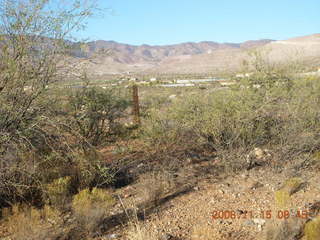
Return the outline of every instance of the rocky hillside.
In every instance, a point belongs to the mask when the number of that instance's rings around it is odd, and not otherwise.
[[[87,57],[91,57],[97,54],[101,53],[105,53],[105,50],[109,50],[108,52],[113,59],[117,62],[121,63],[128,64],[136,63],[145,61],[150,62],[159,62],[167,58],[172,57],[187,55],[196,55],[210,53],[217,50],[226,49],[245,49],[264,45],[273,41],[271,40],[265,40],[249,41],[240,44],[234,43],[220,43],[209,41],[205,41],[197,43],[190,42],[172,45],[159,46],[143,45],[137,46],[126,44],[119,43],[112,41],[105,41],[101,40],[88,43],[78,56]]]
[[[130,72],[145,73],[213,73],[227,71],[235,71],[239,69],[243,60],[249,60],[248,51],[257,48],[262,50],[268,54],[271,61],[278,62],[297,59],[297,60],[310,63],[319,62],[320,56],[320,33],[308,36],[295,38],[286,40],[276,41],[266,39],[262,40],[250,41],[242,43],[220,43],[207,41],[196,43],[191,42],[173,45],[157,46],[143,45],[137,46],[119,43],[112,41],[98,41],[90,42],[84,45],[75,44],[75,49],[72,54],[70,62],[75,70],[86,68],[89,73],[95,75],[114,74],[118,74]]]

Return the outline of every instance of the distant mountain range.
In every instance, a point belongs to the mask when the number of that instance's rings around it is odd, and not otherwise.
[[[170,45],[158,46],[142,45],[138,46],[102,40],[90,42],[83,44],[74,44],[74,49],[69,60],[75,72],[86,69],[91,75],[117,74],[121,74],[129,72],[136,73],[214,73],[226,71],[238,71],[242,62],[249,59],[248,52],[253,49],[257,49],[266,52],[270,61],[278,62],[296,59],[309,62],[320,62],[320,34],[315,34],[307,36],[278,41],[267,39],[247,41],[243,43],[220,43],[209,41],[205,41],[197,43],[192,42]]]

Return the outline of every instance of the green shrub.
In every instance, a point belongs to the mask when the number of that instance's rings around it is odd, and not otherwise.
[[[320,217],[318,217],[306,223],[304,228],[304,232],[306,239],[307,240],[315,240],[320,239]]]
[[[271,145],[278,146],[285,155],[289,157],[288,152],[309,152],[320,147],[319,129],[320,109],[320,79],[298,79],[293,80],[289,90],[285,84],[275,84],[267,88],[256,88],[240,83],[229,90],[217,91],[211,94],[196,93],[187,95],[174,101],[165,109],[158,110],[154,108],[150,109],[143,125],[143,135],[152,146],[156,143],[171,146],[194,146],[198,144],[208,143],[216,150],[228,150],[240,148],[245,149],[251,149],[260,145]]]
[[[52,112],[55,100],[51,94],[51,85],[61,79],[61,72],[58,68],[62,66],[66,75],[73,69],[69,68],[65,61],[69,51],[70,42],[65,40],[71,38],[75,30],[83,27],[83,21],[92,15],[92,10],[96,9],[93,1],[72,0],[58,8],[53,7],[51,1],[35,0],[2,0],[0,11],[0,118],[0,207],[23,200],[32,201],[40,204],[42,186],[56,178],[67,175],[63,173],[71,164],[69,153],[76,149],[70,141],[70,136],[61,125],[61,121],[56,114]]]
[[[256,94],[250,90],[231,90],[229,91],[217,92],[213,95],[206,96],[198,95],[192,96],[186,99],[177,100],[167,111],[166,113],[153,111],[146,124],[145,131],[146,136],[150,138],[152,142],[159,140],[165,142],[180,142],[184,136],[188,136],[194,140],[194,143],[205,142],[209,142],[217,149],[224,149],[228,148],[263,144],[271,140],[276,140],[279,128],[277,124],[279,121],[275,113],[269,113],[270,107],[268,103],[264,104],[264,100],[262,96]]]
[[[69,97],[67,113],[70,115],[70,122],[66,123],[83,138],[82,145],[86,146],[89,143],[95,146],[105,142],[112,141],[114,137],[121,133],[121,125],[119,121],[124,115],[124,113],[129,103],[126,99],[119,96],[111,89],[105,89],[85,86],[82,90],[77,91]]]
[[[59,178],[55,180],[51,183],[46,186],[47,193],[51,204],[59,208],[64,208],[70,196],[71,186],[71,178],[72,177],[68,176],[67,177]]]
[[[288,207],[288,205],[290,202],[290,196],[294,193],[298,191],[304,184],[303,180],[300,178],[296,177],[286,180],[285,182],[281,188],[277,191],[275,193],[275,202],[277,207]]]
[[[275,192],[275,203],[278,208],[281,208],[288,207],[288,206],[290,202],[290,196],[289,192],[288,192],[284,190],[279,190]]]

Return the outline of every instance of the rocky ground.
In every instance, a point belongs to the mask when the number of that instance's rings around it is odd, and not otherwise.
[[[262,151],[255,149],[252,156],[248,155],[248,168],[238,173],[225,173],[218,175],[204,175],[195,179],[196,170],[203,169],[214,169],[218,159],[195,162],[190,161],[189,167],[185,166],[179,175],[188,175],[180,179],[180,186],[175,185],[172,192],[156,192],[160,185],[164,188],[170,185],[163,186],[162,182],[168,183],[169,176],[146,180],[147,176],[141,176],[142,182],[138,180],[127,186],[118,189],[113,192],[114,196],[118,201],[110,213],[110,217],[105,220],[100,231],[94,239],[99,240],[144,240],[225,240],[229,239],[250,240],[266,240],[267,230],[276,231],[278,226],[282,226],[286,223],[294,224],[288,230],[294,232],[293,237],[271,238],[275,240],[287,240],[301,239],[294,236],[301,236],[300,228],[308,219],[296,216],[298,211],[307,210],[315,203],[320,203],[320,181],[319,168],[306,165],[304,161],[300,162],[295,161],[280,168],[264,165],[262,161],[271,161],[270,156],[267,151]],[[275,200],[276,190],[283,189],[284,183],[289,179],[300,179],[302,184],[293,191],[290,190],[290,200],[283,206],[279,206]],[[0,233],[6,231],[0,227]],[[161,198],[154,197],[161,194]],[[287,210],[288,215],[284,216]]]
[[[180,195],[164,203],[144,219],[141,223],[147,232],[152,232],[161,239],[182,239],[186,240],[207,239],[265,239],[266,229],[271,227],[273,223],[279,225],[285,221],[290,221],[296,219],[306,222],[301,218],[294,216],[300,210],[304,210],[314,203],[320,200],[320,176],[315,169],[302,169],[300,165],[295,163],[287,166],[281,170],[277,170],[269,167],[256,167],[238,174],[218,178],[208,178],[200,180],[197,184],[193,186],[191,191]],[[286,180],[294,178],[293,177],[302,179],[304,183],[300,189],[292,195],[289,203],[284,207],[276,206],[275,201],[275,193],[283,184]],[[129,187],[124,188],[123,204],[128,207],[136,198],[136,189],[134,185]],[[121,227],[112,233],[105,235],[102,239],[127,239],[126,235],[127,227]],[[234,215],[219,215],[219,211],[230,211]],[[286,210],[291,211],[289,217],[282,217]]]

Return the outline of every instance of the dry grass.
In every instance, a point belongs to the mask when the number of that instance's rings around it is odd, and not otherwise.
[[[94,188],[91,192],[89,189],[82,190],[78,194],[74,196],[72,203],[72,207],[74,215],[77,221],[84,231],[88,234],[92,233],[100,224],[104,217],[106,217],[110,208],[114,204],[114,200],[108,191],[101,189]]]
[[[160,240],[160,237],[155,233],[150,231],[141,223],[137,221],[130,223],[130,225],[126,233],[127,239],[130,240]]]
[[[15,205],[10,209],[5,209],[3,212],[5,223],[4,224],[10,235],[10,238],[16,240],[39,240],[54,239],[64,234],[63,227],[63,221],[60,212],[48,206],[46,206],[40,210],[26,206],[20,205]]]
[[[267,240],[281,240],[296,239],[300,239],[297,237],[300,237],[302,233],[303,227],[305,221],[303,220],[304,219],[291,217],[291,218],[285,220],[275,219],[274,219],[267,224],[265,232],[265,236],[264,239]]]

